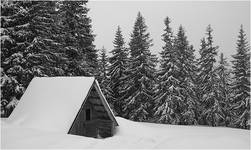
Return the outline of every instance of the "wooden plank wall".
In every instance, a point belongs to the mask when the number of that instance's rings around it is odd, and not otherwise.
[[[106,111],[96,90],[93,88],[90,93],[88,98],[87,98],[86,102],[83,107],[78,116],[72,126],[71,131],[69,131],[70,134],[87,136],[92,137],[97,137],[98,132],[100,136],[104,138],[112,136],[114,131],[114,124],[113,122],[108,115],[107,111]],[[91,120],[89,121],[84,121],[86,120],[85,115],[85,110],[87,109],[91,109]]]

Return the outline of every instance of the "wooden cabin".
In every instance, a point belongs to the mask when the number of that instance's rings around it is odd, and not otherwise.
[[[118,124],[113,113],[100,88],[98,83],[94,77],[34,77],[22,97],[20,101],[8,119],[11,122],[17,122],[23,126],[29,128],[34,128],[53,131],[66,134],[70,134],[90,137],[101,138],[110,137],[114,135],[115,128]]]
[[[117,123],[105,98],[100,89],[97,81],[95,81],[89,91],[87,96],[86,96],[84,101],[68,133],[70,134],[87,136],[90,137],[100,138],[111,137],[114,133],[115,126],[118,126],[118,123]]]

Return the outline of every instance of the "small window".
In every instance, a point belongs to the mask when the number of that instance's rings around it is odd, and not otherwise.
[[[86,109],[86,114],[85,118],[86,116],[86,121],[92,120],[91,119],[91,110],[90,109]]]

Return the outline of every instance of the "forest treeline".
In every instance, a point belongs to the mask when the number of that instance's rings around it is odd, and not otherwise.
[[[189,43],[183,26],[179,27],[176,34],[170,26],[170,18],[166,17],[164,21],[165,27],[161,36],[164,43],[160,53],[160,58],[152,54],[150,50],[153,43],[144,18],[141,13],[137,14],[128,45],[125,43],[122,33],[122,29],[118,26],[113,42],[114,48],[109,50],[112,56],[108,57],[106,49],[96,50],[94,43],[95,36],[92,31],[91,19],[88,15],[87,1],[9,1],[1,0],[1,117],[9,116],[34,76],[95,76],[98,80],[105,95],[115,114],[131,120],[160,123],[186,125],[201,125],[234,127],[246,129],[250,129],[250,48],[242,24],[237,37],[236,53],[232,57],[231,66],[222,53],[218,55],[219,47],[214,44],[212,28],[209,24],[201,41],[198,58],[195,57],[195,48]]]

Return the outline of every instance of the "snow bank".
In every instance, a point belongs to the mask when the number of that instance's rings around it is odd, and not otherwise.
[[[77,148],[81,149],[86,148],[94,148],[98,149],[105,148],[152,148],[150,149],[159,148],[179,148],[183,149],[206,148],[214,148],[218,149],[223,148],[225,149],[230,148],[235,149],[250,148],[250,130],[235,129],[220,127],[209,127],[187,126],[169,125],[149,123],[142,123],[130,121],[123,118],[115,117],[119,124],[113,137],[102,139],[97,139],[73,135],[66,134],[70,127],[81,106],[82,103],[94,81],[94,78],[90,77],[59,77],[49,78],[43,77],[41,78],[34,78],[30,84],[17,107],[14,110],[8,119],[1,119],[1,148],[19,148],[23,149],[32,148]]]
[[[125,119],[121,118],[117,118],[118,122],[120,125],[117,136],[122,136],[123,138],[127,137],[131,141],[138,141],[134,143],[135,148],[180,148],[184,149],[205,148],[215,149],[224,148],[231,148],[235,149],[246,148],[250,148],[250,131],[248,130],[237,129],[221,127],[212,127],[190,126],[172,125],[149,123],[142,123],[129,121]]]
[[[149,149],[160,148],[166,149],[169,148],[173,149],[177,148],[184,149],[206,148],[213,149],[219,149],[223,148],[226,149],[230,148],[235,149],[250,149],[250,131],[248,130],[236,129],[220,127],[209,127],[187,126],[169,125],[149,123],[142,123],[130,121],[119,117],[115,117],[120,126],[117,127],[116,134],[112,137],[104,139],[97,139],[72,135],[62,134],[63,133],[45,131],[34,129],[26,128],[11,124],[6,122],[2,123],[2,129],[1,148],[20,148],[24,149],[31,148],[77,148],[81,149],[86,148],[90,149],[91,148],[99,149],[106,148],[117,148],[115,149],[124,148],[145,148]]]
[[[71,126],[88,92],[94,81],[94,77],[41,77],[37,77],[32,80],[21,99],[19,103],[12,113],[7,121],[14,124],[28,128],[34,128],[38,129],[56,131],[62,133],[67,133]]]

